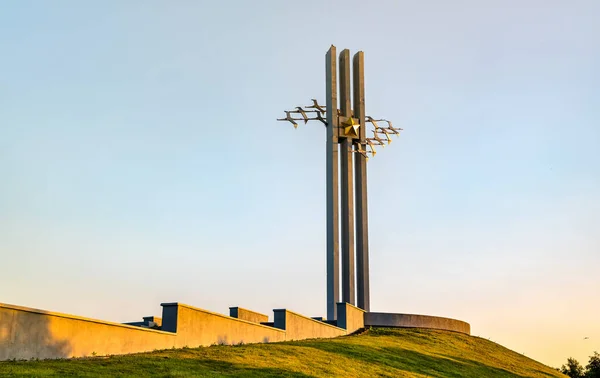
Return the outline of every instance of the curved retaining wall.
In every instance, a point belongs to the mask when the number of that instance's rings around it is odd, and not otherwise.
[[[390,313],[368,312],[363,315],[365,315],[365,326],[382,327],[418,328],[426,328],[460,332],[470,335],[470,324],[463,321],[448,318],[424,315]]]

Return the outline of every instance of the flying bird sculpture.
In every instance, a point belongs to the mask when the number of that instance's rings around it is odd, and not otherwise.
[[[372,123],[375,128],[376,129],[381,127],[377,124],[377,121],[382,121],[380,120],[376,120],[374,119],[370,116],[365,116],[366,123],[367,122],[368,122]]]
[[[375,156],[376,154],[376,150],[374,146],[376,145],[379,146],[385,146],[385,143],[380,139],[370,138],[366,138],[366,140],[365,140],[367,144],[371,149],[372,156]]]
[[[372,152],[366,150],[362,150],[358,144],[355,149],[352,151],[349,152],[355,152],[360,154],[365,157],[366,160],[370,159],[369,158],[367,154]]]
[[[316,99],[311,99],[311,100],[313,103],[313,105],[307,106],[305,106],[305,108],[310,109],[315,109],[323,115],[326,113],[326,108],[323,106],[319,105]]]
[[[315,118],[312,118],[312,120],[318,120],[322,122],[326,127],[327,125],[327,121],[323,117],[320,111],[319,112],[317,109]]]
[[[368,115],[364,117],[365,125],[357,124],[354,117],[354,113],[351,109],[351,116],[342,118],[347,120],[343,121],[338,117],[338,125],[340,129],[340,138],[349,138],[353,139],[354,149],[350,152],[362,154],[367,160],[369,155],[374,156],[377,154],[376,147],[379,146],[385,147],[386,144],[390,144],[392,140],[391,135],[398,136],[403,129],[399,128],[393,127],[392,122],[386,119],[376,119]],[[315,99],[311,99],[312,104],[305,106],[296,106],[293,110],[285,111],[286,117],[276,120],[291,122],[295,129],[299,126],[297,121],[304,121],[305,124],[312,120],[319,121],[327,127],[328,123],[324,116],[327,112],[327,107],[322,105]],[[374,134],[371,138],[360,139],[359,134],[359,128],[363,128],[368,131],[366,123],[371,123],[373,128],[369,130]],[[335,112],[337,116],[342,117],[339,107]],[[382,121],[388,126],[382,126]],[[299,117],[293,118],[296,113]]]
[[[376,130],[375,128],[375,130],[371,130],[373,134],[373,138],[367,138],[370,139],[372,141],[377,141],[378,143],[378,145],[380,145],[383,147],[385,147],[385,143],[383,139],[380,138]]]
[[[297,108],[296,106],[297,112],[298,114],[299,112],[302,116],[305,124],[307,123],[309,119],[305,111],[302,107],[298,106]]]
[[[293,118],[290,113],[292,113],[289,111],[285,111],[286,115],[286,117],[281,119],[277,119],[277,121],[288,121],[292,123],[295,129],[296,128],[298,127],[298,124],[294,121],[297,120]]]
[[[390,144],[392,140],[391,141],[390,135],[386,128],[380,128],[376,129],[376,132],[381,134],[385,134],[387,141],[388,144]]]
[[[385,128],[396,135],[400,135],[400,132],[398,131],[403,131],[403,129],[401,128],[394,128],[390,120],[383,119],[379,121],[383,121],[387,123],[389,127]]]

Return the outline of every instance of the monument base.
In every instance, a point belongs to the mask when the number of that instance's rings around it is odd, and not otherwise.
[[[463,321],[442,317],[424,315],[410,314],[371,312],[364,313],[364,321],[365,327],[386,327],[409,328],[423,328],[434,329],[458,332],[470,335],[470,324]]]

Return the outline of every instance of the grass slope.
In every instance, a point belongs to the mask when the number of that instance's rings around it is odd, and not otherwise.
[[[62,360],[0,362],[0,376],[88,376],[124,376],[131,377],[154,376],[211,376],[274,376],[307,377],[317,376],[372,377],[376,376],[407,377],[565,377],[556,371],[542,364],[485,339],[449,332],[418,329],[372,329],[361,334],[333,339],[320,339],[281,343],[175,349],[133,355]]]

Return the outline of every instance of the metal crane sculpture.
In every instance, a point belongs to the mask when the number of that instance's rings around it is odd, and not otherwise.
[[[384,146],[391,143],[391,134],[398,136],[403,129],[393,127],[391,121],[384,119],[375,119],[367,115],[365,118],[366,123],[370,123],[373,127],[370,131],[375,135],[371,138],[366,138],[364,149],[357,142],[352,152],[360,154],[368,160],[368,155],[375,156],[376,152],[375,146]],[[317,120],[321,122],[327,127],[327,121],[323,116],[326,112],[326,106],[320,105],[316,99],[310,99],[314,104],[301,107],[297,106],[294,110],[285,111],[287,117],[276,120],[290,122],[295,128],[299,127],[297,121],[302,121],[306,124],[308,121]],[[357,136],[356,131],[361,125],[357,124],[344,127],[344,135],[346,135],[350,126],[354,131],[353,136]],[[377,122],[383,122],[387,123],[388,127],[381,127]],[[352,124],[356,119],[346,117]],[[297,118],[293,118],[292,114],[297,114],[302,117]],[[379,137],[378,134],[385,135],[385,140]],[[315,116],[309,117],[308,113]],[[342,122],[337,123],[342,124]]]

